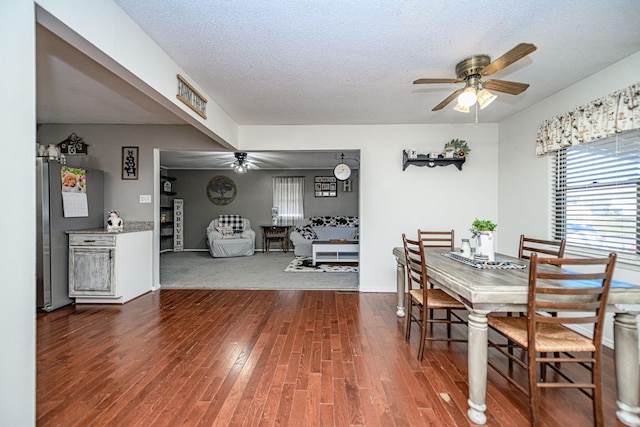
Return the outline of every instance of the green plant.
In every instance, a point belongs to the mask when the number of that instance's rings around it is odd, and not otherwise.
[[[452,139],[451,141],[445,144],[444,149],[446,151],[454,151],[458,154],[461,150],[463,152],[465,156],[471,151],[465,140],[456,139]]]
[[[472,223],[472,227],[470,231],[493,231],[497,228],[497,224],[493,222],[490,220],[480,220],[476,218]]]

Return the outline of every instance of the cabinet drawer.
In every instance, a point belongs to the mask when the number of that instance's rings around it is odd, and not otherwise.
[[[116,235],[98,234],[71,234],[69,237],[69,246],[116,246]]]

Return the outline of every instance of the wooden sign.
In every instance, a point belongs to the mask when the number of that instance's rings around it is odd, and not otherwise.
[[[183,210],[184,204],[183,199],[173,199],[174,207],[174,243],[173,252],[182,252],[184,249],[184,214]]]
[[[63,154],[73,155],[80,154],[87,154],[88,148],[88,144],[85,143],[82,138],[78,137],[74,132],[68,138],[61,142],[56,145],[60,150],[60,153]]]
[[[206,119],[206,108],[207,100],[185,80],[179,73],[177,76],[178,81],[177,94],[177,98],[187,105],[201,117]]]

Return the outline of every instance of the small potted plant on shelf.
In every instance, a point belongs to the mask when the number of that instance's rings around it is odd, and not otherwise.
[[[476,252],[476,258],[485,259],[489,261],[495,261],[494,245],[493,238],[493,233],[498,225],[490,220],[481,220],[477,218],[473,222],[470,230],[472,233],[473,237],[477,239]]]
[[[467,156],[470,151],[470,149],[465,140],[456,139],[452,139],[451,141],[445,144],[443,154],[445,158],[463,158]]]

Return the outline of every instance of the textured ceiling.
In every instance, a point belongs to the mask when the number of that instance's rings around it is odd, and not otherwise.
[[[472,115],[452,111],[452,105],[439,112],[431,112],[432,108],[458,87],[450,84],[413,86],[411,82],[420,77],[455,77],[455,63],[473,54],[486,54],[495,59],[522,41],[533,43],[539,50],[497,74],[495,78],[530,83],[529,90],[520,96],[500,95],[492,106],[480,112],[481,122],[496,122],[640,50],[640,2],[633,0],[535,0],[523,1],[487,0],[464,1],[442,0],[247,0],[239,1],[217,0],[116,0],[117,4],[239,124],[403,124],[473,122]]]
[[[531,84],[522,95],[498,94],[498,99],[478,115],[481,122],[497,122],[640,50],[640,0],[547,0],[525,1],[486,0],[466,1],[440,0],[242,0],[115,0],[115,2],[160,46],[212,100],[219,104],[239,125],[388,124],[472,123],[475,116],[454,111],[451,104],[437,113],[430,110],[457,88],[456,84],[412,85],[414,79],[428,77],[455,78],[455,64],[471,55],[486,54],[495,59],[521,42],[535,43],[538,50],[491,77]],[[183,121],[40,26],[37,35],[38,123],[93,123],[184,124]]]

